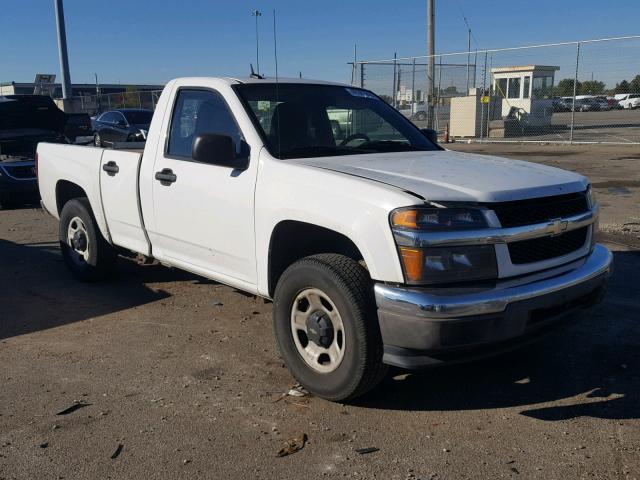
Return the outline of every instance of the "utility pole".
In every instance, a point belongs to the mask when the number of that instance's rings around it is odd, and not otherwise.
[[[467,62],[467,75],[466,90],[465,94],[467,95],[469,94],[470,78],[470,60],[471,38],[471,30],[472,29],[468,28],[468,41]]]
[[[435,50],[434,41],[435,36],[434,33],[435,23],[434,0],[428,0],[428,5],[427,18],[428,22],[427,37],[428,60],[427,77],[427,103],[428,101],[427,116],[428,128],[433,128],[434,112],[434,80],[435,75],[434,54]]]
[[[56,18],[57,36],[59,51],[59,58],[62,81],[62,95],[63,99],[67,99],[72,95],[69,71],[68,57],[67,52],[66,33],[65,26],[63,5],[62,0],[54,0]]]
[[[255,17],[255,21],[256,43],[256,61],[257,73],[260,74],[259,61],[259,46],[258,25],[258,17],[262,15],[260,11],[256,9],[251,12],[251,15]]]

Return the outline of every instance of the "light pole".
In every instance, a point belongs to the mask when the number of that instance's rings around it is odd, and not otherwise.
[[[256,61],[257,73],[260,74],[259,61],[259,47],[258,26],[258,17],[262,15],[262,14],[258,9],[251,11],[251,15],[255,17],[255,21],[256,41]]]
[[[435,60],[434,55],[435,48],[434,43],[435,31],[434,33],[435,23],[434,0],[428,0],[427,24],[427,41],[428,57],[427,80],[427,116],[428,128],[433,128],[434,123],[435,77],[435,71],[434,64]]]
[[[64,18],[64,13],[62,0],[54,0],[56,19],[57,35],[59,51],[59,57],[62,81],[62,95],[63,99],[67,99],[72,94],[69,71],[68,57],[67,53],[66,34]]]

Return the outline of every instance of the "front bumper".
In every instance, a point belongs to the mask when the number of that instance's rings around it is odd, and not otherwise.
[[[603,245],[596,245],[588,256],[568,265],[515,280],[501,282],[490,287],[462,288],[416,288],[392,286],[379,283],[374,288],[382,337],[385,346],[384,363],[407,368],[418,368],[445,362],[475,358],[492,354],[514,347],[531,339],[561,318],[578,308],[593,305],[602,297],[611,268],[612,255]]]

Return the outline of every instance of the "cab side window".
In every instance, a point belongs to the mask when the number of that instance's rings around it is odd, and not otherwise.
[[[217,134],[228,135],[233,139],[236,146],[236,152],[240,154],[242,135],[231,112],[220,94],[212,91],[183,89],[179,92],[173,113],[167,150],[168,155],[191,159],[193,139],[199,134]]]

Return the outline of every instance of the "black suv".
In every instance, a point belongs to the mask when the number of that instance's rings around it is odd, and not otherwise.
[[[50,97],[38,95],[10,95],[0,97],[0,204],[4,207],[22,200],[37,200],[38,188],[36,175],[35,154],[38,142],[63,143],[68,143],[64,133],[67,115],[58,108]]]

